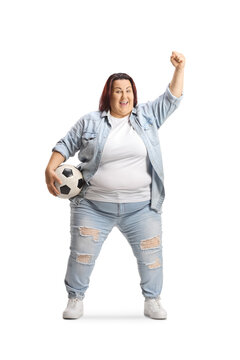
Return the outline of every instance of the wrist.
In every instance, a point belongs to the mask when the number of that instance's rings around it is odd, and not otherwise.
[[[45,170],[46,174],[48,172],[56,171],[55,170],[54,166],[51,165],[47,165],[46,169]]]
[[[182,68],[177,68],[176,66],[175,71],[179,73],[183,73],[184,71],[184,67]]]

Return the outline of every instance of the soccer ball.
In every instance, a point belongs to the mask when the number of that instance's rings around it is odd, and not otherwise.
[[[65,199],[69,199],[79,194],[83,185],[84,180],[81,173],[75,166],[67,164],[63,164],[65,165],[60,165],[55,171],[56,175],[59,177],[62,182],[60,185],[58,182],[54,182],[56,187],[60,193],[58,197]]]

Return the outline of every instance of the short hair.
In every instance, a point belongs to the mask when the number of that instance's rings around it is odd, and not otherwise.
[[[108,111],[110,108],[110,99],[112,91],[112,88],[114,80],[118,80],[125,79],[130,81],[131,83],[134,96],[134,108],[137,104],[137,90],[135,84],[133,80],[128,74],[124,73],[115,73],[111,75],[110,75],[106,82],[101,95],[99,103],[99,111]]]

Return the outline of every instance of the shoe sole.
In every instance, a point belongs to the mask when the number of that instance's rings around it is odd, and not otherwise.
[[[151,318],[151,319],[162,320],[166,320],[167,318],[167,316],[163,317],[153,317],[146,313],[144,313],[145,316]]]
[[[63,316],[65,315],[61,316],[64,318],[62,319],[70,320],[74,320],[78,319],[84,315],[82,313],[81,315],[73,317],[69,316]]]
[[[71,318],[63,317],[64,320],[77,320],[79,318]]]

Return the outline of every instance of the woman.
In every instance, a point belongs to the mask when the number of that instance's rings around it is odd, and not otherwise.
[[[138,269],[141,280],[140,285],[144,299],[144,315],[157,319],[167,319],[167,314],[160,301],[163,277],[162,262],[162,230],[161,221],[162,205],[165,195],[163,180],[163,170],[158,133],[158,129],[178,106],[183,96],[183,83],[185,60],[183,54],[173,51],[170,60],[175,69],[172,80],[163,94],[153,101],[137,105],[137,91],[133,79],[125,73],[112,74],[108,79],[104,87],[99,105],[99,110],[91,112],[81,117],[63,138],[56,144],[46,169],[46,181],[49,192],[56,197],[59,193],[54,184],[55,181],[60,182],[54,171],[60,164],[79,151],[78,157],[81,162],[79,166],[84,179],[84,184],[79,195],[70,199],[71,215],[71,238],[70,253],[65,280],[65,284],[68,295],[68,303],[63,315],[63,319],[76,319],[83,315],[83,299],[89,284],[91,273],[104,241],[115,225],[127,239],[137,260]]]

